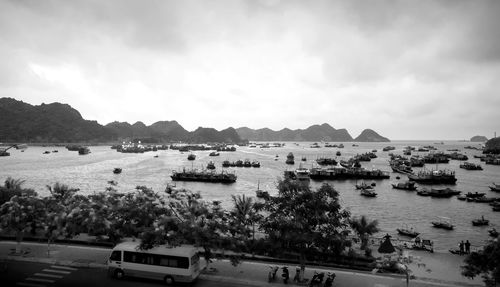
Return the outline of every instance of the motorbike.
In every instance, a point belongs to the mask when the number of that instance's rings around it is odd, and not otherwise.
[[[283,282],[284,284],[288,284],[289,276],[289,272],[287,267],[286,266],[281,268],[283,269],[282,272]]]
[[[274,266],[270,265],[269,267],[270,269],[268,275],[268,282],[271,282],[276,280],[276,274],[279,268],[278,266]]]
[[[310,282],[309,287],[317,286],[321,286],[321,283],[323,282],[324,274],[325,276],[324,272],[317,273],[319,272],[315,271],[313,276]]]
[[[334,280],[336,276],[336,274],[332,272],[329,272],[327,275],[327,277],[324,284],[324,287],[332,287],[333,285]]]

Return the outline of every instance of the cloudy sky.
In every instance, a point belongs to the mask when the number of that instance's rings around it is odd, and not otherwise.
[[[228,0],[224,1],[123,1],[48,1],[0,0],[0,97],[10,97],[33,104],[57,102],[67,103],[79,110],[83,117],[106,124],[112,121],[143,122],[148,125],[160,120],[176,120],[189,131],[201,126],[222,129],[229,127],[272,128],[305,128],[314,124],[328,123],[336,128],[346,128],[354,138],[366,127],[392,139],[467,139],[477,134],[492,137],[494,131],[500,132],[500,1],[249,1]]]

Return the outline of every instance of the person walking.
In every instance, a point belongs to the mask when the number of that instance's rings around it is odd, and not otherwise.
[[[459,255],[463,255],[464,253],[464,244],[463,239],[459,244]]]
[[[471,245],[469,241],[467,239],[465,245],[465,250],[466,254],[470,254],[470,245]]]

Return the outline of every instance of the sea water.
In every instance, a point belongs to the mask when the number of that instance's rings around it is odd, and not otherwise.
[[[276,193],[276,183],[285,170],[293,170],[302,165],[307,168],[316,167],[315,160],[319,157],[335,157],[339,160],[376,149],[377,158],[369,162],[362,162],[363,167],[379,169],[390,172],[391,178],[384,180],[376,180],[375,190],[378,195],[374,198],[363,197],[355,188],[356,180],[311,181],[311,186],[316,189],[324,182],[332,184],[339,192],[342,206],[351,211],[353,216],[367,215],[372,220],[378,220],[381,231],[379,235],[387,233],[398,239],[396,228],[404,226],[413,227],[420,233],[422,238],[434,240],[435,250],[445,250],[456,247],[459,241],[468,240],[475,246],[481,246],[489,239],[487,230],[494,227],[500,230],[500,212],[493,212],[491,207],[486,203],[459,201],[456,197],[444,198],[421,197],[414,192],[393,189],[391,183],[398,181],[396,177],[407,180],[405,175],[392,172],[389,166],[389,152],[383,152],[382,148],[389,145],[397,148],[390,153],[401,154],[403,147],[432,145],[445,153],[449,149],[458,149],[469,157],[469,162],[480,163],[484,171],[471,171],[458,168],[461,161],[452,160],[447,164],[426,164],[427,169],[448,169],[456,172],[457,184],[436,186],[424,185],[418,187],[438,188],[449,187],[466,192],[484,192],[489,197],[500,197],[500,193],[490,191],[488,187],[493,182],[500,183],[500,166],[487,165],[472,156],[481,154],[479,150],[463,149],[468,145],[479,147],[478,143],[450,141],[440,145],[440,141],[394,141],[390,143],[355,143],[343,143],[345,148],[310,148],[312,143],[300,142],[286,142],[284,147],[276,148],[260,148],[238,147],[236,152],[221,152],[219,156],[213,157],[209,156],[210,151],[193,151],[197,156],[195,161],[187,161],[188,153],[182,153],[176,150],[164,150],[139,154],[119,153],[107,146],[92,146],[90,155],[80,155],[75,151],[69,151],[62,147],[30,147],[24,151],[10,149],[11,157],[0,157],[0,182],[9,177],[25,180],[24,187],[35,189],[41,196],[48,195],[47,185],[52,185],[57,182],[79,189],[83,195],[106,190],[111,180],[118,183],[114,188],[121,192],[133,191],[136,186],[143,185],[152,188],[156,191],[163,192],[168,184],[200,192],[204,199],[210,201],[219,199],[226,208],[232,207],[231,194],[243,194],[254,197],[258,186],[272,194]],[[174,170],[191,169],[203,169],[209,161],[215,161],[216,171],[220,171],[224,160],[235,161],[239,159],[258,160],[261,164],[261,168],[243,167],[223,168],[238,175],[237,183],[229,184],[190,182],[172,182],[170,176]],[[430,222],[446,216],[456,228],[451,231],[433,228]],[[490,226],[474,227],[470,221],[482,216],[490,220]],[[286,156],[291,151],[295,156],[295,165],[285,165]],[[115,166],[124,169],[120,175],[112,173]],[[341,156],[335,156],[337,151],[341,151]],[[412,152],[423,156],[427,153]],[[306,157],[307,161],[301,161],[301,157]],[[50,154],[42,153],[51,150]]]

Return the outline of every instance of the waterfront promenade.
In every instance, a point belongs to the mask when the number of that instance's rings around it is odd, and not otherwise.
[[[15,247],[15,242],[3,240],[0,244],[0,260],[7,263],[7,271],[0,276],[9,276],[9,263],[16,262],[34,262],[67,266],[74,268],[94,269],[101,274],[106,267],[106,262],[110,252],[110,248],[56,244],[51,246],[51,254],[47,257],[47,244],[24,242],[21,247],[26,253],[21,256],[12,254]],[[459,266],[463,257],[455,257],[444,254],[435,253],[428,256],[423,256],[409,265],[410,269],[414,272],[415,278],[410,281],[410,286],[482,286],[480,279],[470,280],[459,275]],[[196,286],[207,286],[204,282],[217,282],[237,286],[275,286],[282,285],[281,277],[274,283],[267,283],[268,266],[273,263],[254,261],[245,261],[237,267],[232,266],[228,260],[215,260],[208,270],[216,270],[211,272],[204,272]],[[391,286],[406,286],[406,281],[404,275],[390,274],[374,274],[370,272],[364,272],[345,269],[335,269],[315,266],[306,268],[305,278],[311,278],[314,270],[329,272],[333,271],[337,275],[334,286],[374,286],[378,287]],[[287,265],[292,279],[295,272],[295,266]],[[411,254],[416,257],[421,255]],[[282,275],[280,270],[277,275]],[[281,267],[283,264],[275,264]]]

